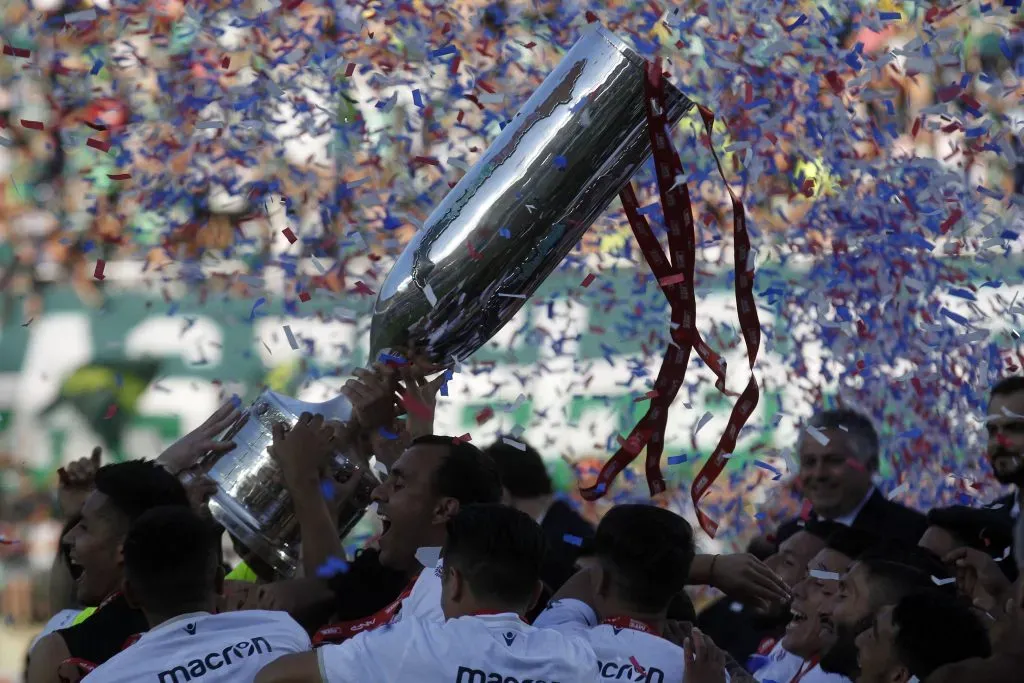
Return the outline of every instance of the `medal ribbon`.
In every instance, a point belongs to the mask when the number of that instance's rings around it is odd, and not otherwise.
[[[726,362],[705,343],[696,327],[696,304],[694,286],[696,248],[691,200],[686,185],[673,180],[683,174],[680,158],[670,143],[667,99],[659,59],[647,66],[644,85],[646,113],[656,170],[660,197],[668,232],[669,262],[645,217],[640,214],[635,194],[629,185],[619,194],[628,220],[646,260],[671,306],[671,339],[657,377],[648,410],[602,469],[594,486],[580,490],[584,500],[593,501],[603,496],[616,476],[634,460],[643,448],[647,447],[646,474],[652,496],[665,491],[665,485],[660,466],[668,410],[682,386],[691,352],[694,348],[716,376],[716,388],[725,393]],[[754,269],[747,263],[750,247],[743,205],[726,181],[734,215],[735,294],[739,320],[751,370],[754,366],[760,343],[760,329],[753,292]],[[711,456],[701,469],[691,487],[691,497],[701,528],[713,538],[719,525],[700,509],[698,503],[723,470],[740,432],[759,400],[759,389],[752,373],[750,380],[734,406],[725,431]],[[720,160],[714,150],[712,136],[714,114],[698,105],[712,154],[724,182],[725,176]]]
[[[631,617],[625,616],[616,616],[607,618],[601,621],[601,624],[606,624],[618,629],[629,629],[651,634],[657,635],[658,631],[653,624],[648,622]]]
[[[415,584],[414,578],[394,601],[371,616],[366,618],[341,622],[321,628],[316,633],[312,641],[313,647],[319,647],[323,645],[340,643],[364,631],[371,631],[389,622],[400,609],[403,600],[410,595]]]

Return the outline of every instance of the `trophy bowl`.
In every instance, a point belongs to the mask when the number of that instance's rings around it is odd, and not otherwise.
[[[350,407],[343,395],[323,404],[310,404],[267,390],[259,395],[240,420],[225,433],[223,440],[235,441],[236,447],[219,458],[206,474],[219,486],[209,501],[209,509],[214,520],[251,552],[270,566],[282,577],[291,578],[297,575],[301,566],[299,528],[292,502],[280,469],[268,450],[273,442],[272,426],[279,421],[292,427],[303,412],[324,415],[326,419],[343,420],[349,417]],[[371,492],[380,483],[375,474],[364,462],[337,451],[331,458],[331,475],[337,479],[346,474],[361,478],[356,492],[342,507],[337,521],[340,535],[344,536],[358,523],[370,501]]]

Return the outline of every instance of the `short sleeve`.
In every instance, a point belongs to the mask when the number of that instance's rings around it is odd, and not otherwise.
[[[597,615],[591,607],[582,601],[573,599],[562,599],[554,601],[538,616],[533,625],[539,628],[546,628],[564,632],[574,632],[589,629],[597,626]]]
[[[407,619],[397,623],[386,625],[372,631],[363,632],[340,644],[325,645],[317,650],[318,664],[323,683],[362,683],[366,681],[396,681],[411,648],[416,640],[413,634],[415,620]]]

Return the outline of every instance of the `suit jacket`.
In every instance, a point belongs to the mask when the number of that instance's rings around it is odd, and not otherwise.
[[[924,514],[895,502],[889,500],[876,489],[866,502],[850,527],[884,538],[917,545],[927,526],[927,520]],[[776,545],[800,529],[800,519],[792,519],[780,525],[775,535]],[[811,516],[815,514],[812,509]]]
[[[783,618],[768,618],[754,613],[752,609],[725,596],[705,608],[699,615],[696,622],[699,628],[713,640],[718,647],[726,651],[738,662],[745,664],[751,655],[761,653],[763,647],[767,653],[784,634],[789,618],[788,612]]]

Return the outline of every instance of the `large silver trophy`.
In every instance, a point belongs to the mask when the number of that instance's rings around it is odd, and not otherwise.
[[[380,290],[372,317],[371,354],[414,347],[436,362],[464,359],[477,350],[509,321],[651,155],[643,97],[645,60],[618,38],[593,23],[472,168],[438,206],[393,267]],[[231,437],[238,447],[221,457],[208,474],[220,485],[209,506],[216,521],[282,575],[293,576],[298,566],[298,531],[291,504],[277,467],[266,449],[272,443],[271,425],[278,420],[292,425],[303,411],[324,414],[327,419],[348,420],[351,408],[342,396],[322,405],[312,405],[265,391],[248,410],[248,417]],[[361,517],[376,481],[374,474],[339,452],[334,461],[336,468],[353,470],[364,480],[361,492],[339,522],[344,533]],[[676,123],[694,104],[668,84],[669,121]]]

